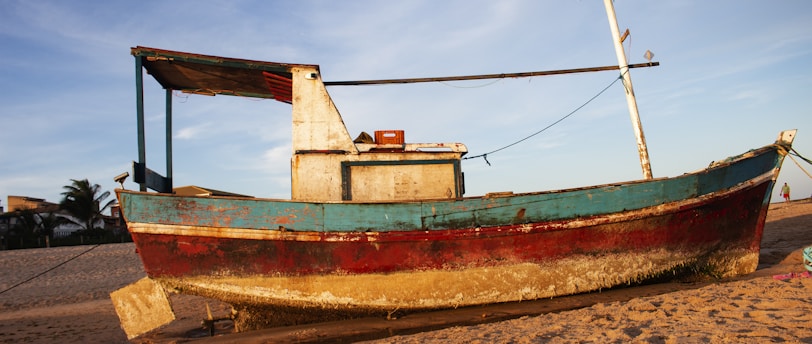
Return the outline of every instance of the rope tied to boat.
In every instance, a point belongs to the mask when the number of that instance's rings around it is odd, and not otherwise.
[[[778,154],[782,156],[786,156],[788,153],[788,151],[786,147],[782,145],[775,143],[777,144],[773,144]]]
[[[473,156],[464,157],[463,160],[478,158],[483,158],[490,167],[491,163],[488,161],[487,156],[511,147],[529,139],[539,134],[556,125],[574,114],[596,99],[620,80],[622,80],[625,73],[628,73],[628,69],[616,78],[608,85],[584,103],[566,115],[547,126],[519,140],[507,145],[489,152]]]
[[[793,148],[791,148],[791,152],[786,155],[790,157],[790,158],[806,175],[812,179],[812,174],[802,167],[801,164],[792,156],[795,156],[803,160],[809,164],[812,165],[812,160],[806,158],[802,156]]]
[[[812,160],[811,160],[800,155],[795,148],[791,148],[791,155],[793,155],[803,160],[809,164],[812,165]]]

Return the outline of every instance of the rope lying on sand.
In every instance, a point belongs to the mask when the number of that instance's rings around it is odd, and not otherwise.
[[[57,265],[31,277],[8,288],[4,290],[0,291],[0,295],[1,295],[19,286],[39,277],[49,272],[54,270],[71,261],[83,255],[100,246],[102,244],[98,244],[93,246],[85,251],[60,263]]]

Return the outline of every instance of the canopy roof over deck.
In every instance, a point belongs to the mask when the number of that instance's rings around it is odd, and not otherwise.
[[[172,193],[172,142],[171,138],[172,120],[171,92],[177,90],[188,93],[211,95],[230,95],[278,100],[285,103],[292,103],[292,69],[299,67],[318,71],[318,65],[293,64],[230,58],[158,49],[138,46],[131,49],[131,54],[135,57],[136,75],[138,141],[139,159],[134,164],[134,181],[140,185],[141,192],[149,188],[159,192]],[[166,177],[151,170],[146,165],[146,154],[143,88],[143,70],[153,77],[166,91]]]
[[[250,97],[275,99],[282,102],[290,103],[292,99],[292,86],[290,68],[300,66],[318,69],[318,65],[291,64],[221,57],[158,49],[138,46],[131,49],[132,55],[136,57],[149,74],[167,90],[178,90],[188,93],[211,95],[223,94]]]

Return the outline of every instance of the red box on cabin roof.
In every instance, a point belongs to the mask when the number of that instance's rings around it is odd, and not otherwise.
[[[380,130],[375,132],[375,142],[378,144],[404,144],[405,141],[404,136],[404,130]]]

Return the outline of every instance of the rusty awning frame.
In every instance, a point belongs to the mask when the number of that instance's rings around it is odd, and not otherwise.
[[[135,58],[138,138],[139,161],[133,163],[134,181],[139,184],[141,191],[153,190],[165,193],[172,193],[172,92],[176,90],[186,93],[209,95],[229,95],[278,100],[287,103],[292,103],[292,79],[291,68],[299,66],[319,68],[319,66],[270,62],[222,57],[181,52],[137,46],[131,49],[131,53]],[[143,85],[143,72],[144,68],[166,91],[166,177],[146,168],[145,131]]]

